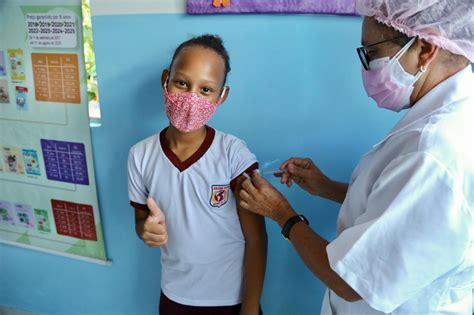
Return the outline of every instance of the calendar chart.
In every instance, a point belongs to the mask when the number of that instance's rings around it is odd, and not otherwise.
[[[73,54],[55,54],[33,53],[31,57],[33,69],[36,100],[41,101],[57,102],[80,103],[80,85],[79,80],[77,55]]]
[[[41,144],[45,161],[46,172],[48,179],[52,180],[61,181],[79,184],[88,185],[89,181],[87,173],[87,163],[85,157],[85,151],[84,144],[71,142],[48,140],[42,139]]]
[[[97,240],[96,232],[95,228],[93,210],[92,206],[64,201],[58,200],[53,200],[51,201],[58,234],[60,234],[86,240]]]

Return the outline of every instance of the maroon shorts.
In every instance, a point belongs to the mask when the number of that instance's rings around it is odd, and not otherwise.
[[[240,315],[241,304],[234,305],[230,306],[214,306],[210,307],[204,306],[190,306],[177,303],[171,300],[165,295],[161,292],[159,308],[159,315]],[[262,311],[260,309],[260,314],[263,315]]]

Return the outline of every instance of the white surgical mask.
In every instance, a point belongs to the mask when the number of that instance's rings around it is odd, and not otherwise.
[[[416,39],[414,36],[393,58],[386,57],[375,59],[369,63],[369,70],[362,69],[362,74],[364,86],[368,95],[376,101],[378,107],[387,109],[398,112],[406,108],[410,107],[410,97],[413,91],[415,82],[421,77],[426,70],[426,67],[422,66],[420,70],[414,75],[406,72],[400,63],[399,60],[408,49],[412,46]]]

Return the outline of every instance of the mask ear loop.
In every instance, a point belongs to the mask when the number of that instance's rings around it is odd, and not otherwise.
[[[393,59],[398,61],[402,56],[413,44],[417,38],[417,36],[415,36],[393,57]],[[426,72],[427,68],[427,66],[423,65],[419,68],[421,69],[415,74],[413,82],[410,84],[412,85]]]
[[[229,87],[225,86],[222,91],[218,101],[217,103],[219,106],[222,102],[226,92],[229,89],[227,88]]]
[[[164,85],[163,83],[163,88],[167,93],[167,88],[169,77],[169,75],[166,79]]]
[[[415,75],[412,85],[426,72],[428,66],[422,65],[421,65],[420,69]]]
[[[222,100],[223,99],[228,88],[229,87],[225,86],[222,91],[220,96],[220,100]]]
[[[413,44],[417,38],[415,35],[404,47],[402,47],[393,58],[394,59],[399,60],[402,56]]]

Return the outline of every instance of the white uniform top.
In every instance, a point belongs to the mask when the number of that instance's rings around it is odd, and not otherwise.
[[[217,306],[234,305],[241,302],[241,290],[243,271],[243,261],[245,241],[243,236],[237,211],[236,202],[232,189],[235,179],[244,172],[250,172],[257,168],[256,158],[248,149],[244,141],[208,127],[204,142],[194,155],[182,163],[168,146],[165,137],[165,130],[134,145],[130,150],[128,166],[129,178],[129,197],[133,207],[146,209],[146,198],[152,196],[164,213],[168,232],[168,243],[162,247],[161,263],[162,267],[161,280],[162,291],[169,298],[181,304],[199,306]]]
[[[474,190],[474,76],[470,66],[441,83],[416,103],[385,138],[363,157],[353,174],[346,198],[341,208],[337,225],[338,237],[326,247],[331,268],[351,286],[364,300],[352,303],[346,302],[331,291],[326,291],[321,314],[359,314],[364,315],[390,313],[395,314],[471,314],[472,289],[474,282],[474,249],[473,245],[474,227],[473,216]]]

